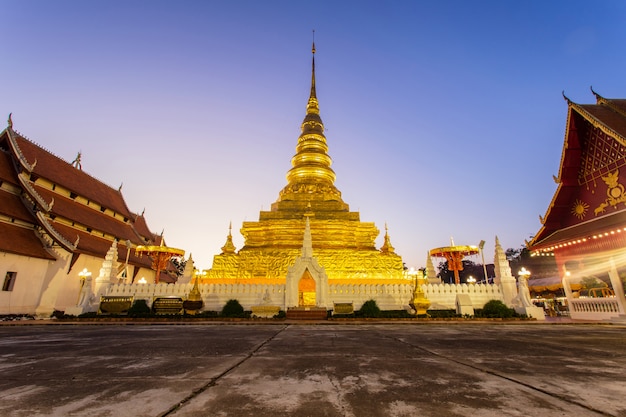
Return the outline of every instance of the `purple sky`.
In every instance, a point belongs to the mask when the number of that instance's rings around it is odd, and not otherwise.
[[[309,95],[312,29],[315,29],[317,92],[337,185],[350,209],[361,213],[361,221],[375,222],[381,232],[376,245],[381,246],[386,222],[393,245],[409,267],[424,267],[428,249],[450,244],[475,244],[486,239],[485,259],[491,263],[496,234],[504,247],[519,247],[537,231],[556,188],[551,176],[558,173],[567,111],[561,92],[578,103],[595,103],[590,87],[607,98],[626,98],[626,41],[626,1],[316,1],[62,1],[0,0],[2,48],[0,118],[13,113],[14,129],[69,162],[82,150],[82,169],[116,189],[123,182],[123,193],[131,211],[144,213],[153,232],[164,230],[168,244],[191,252],[198,268],[207,269],[225,241],[231,220],[235,246],[242,247],[241,222],[258,220],[260,209],[269,209],[286,182]]]

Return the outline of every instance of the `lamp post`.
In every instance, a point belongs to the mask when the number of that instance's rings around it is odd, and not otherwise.
[[[484,253],[483,249],[485,244],[485,240],[481,240],[479,244],[479,249],[481,254],[483,267],[485,281],[485,285],[489,283],[486,266],[484,258]]]
[[[467,279],[467,283],[471,284],[475,284],[476,283],[476,279],[472,276],[469,276]]]
[[[528,278],[530,275],[531,274],[530,271],[526,270],[525,267],[521,267],[523,268],[519,271],[518,270],[518,275],[523,277],[524,279],[528,279]]]

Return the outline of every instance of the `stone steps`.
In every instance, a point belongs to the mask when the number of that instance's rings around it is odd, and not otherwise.
[[[318,308],[314,307],[308,308],[303,308],[300,307],[296,308],[288,308],[286,314],[286,318],[292,320],[327,320],[328,314],[326,308]]]

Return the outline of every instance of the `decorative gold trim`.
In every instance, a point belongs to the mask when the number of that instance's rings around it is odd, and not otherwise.
[[[583,220],[587,213],[589,208],[589,204],[579,199],[576,199],[573,205],[571,210],[571,214],[578,218],[578,219]]]
[[[607,186],[607,190],[606,191],[607,197],[594,211],[595,216],[605,212],[606,207],[610,206],[615,208],[620,203],[626,203],[626,191],[624,186],[618,182],[619,178],[619,169],[613,172],[604,177],[601,177]]]

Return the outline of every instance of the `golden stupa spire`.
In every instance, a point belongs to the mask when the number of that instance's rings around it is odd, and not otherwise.
[[[307,103],[306,114],[301,126],[301,133],[299,137],[296,152],[291,161],[292,167],[287,174],[288,185],[281,191],[279,200],[334,200],[341,201],[341,194],[334,185],[336,176],[331,168],[332,160],[328,154],[328,148],[324,134],[324,126],[320,116],[319,106],[316,94],[315,73],[315,44],[313,40],[312,49],[312,70],[310,96]]]
[[[233,254],[236,252],[236,248],[233,243],[232,240],[232,220],[229,224],[229,231],[225,245],[220,249],[222,250],[221,254]]]
[[[314,39],[314,35],[315,31],[313,29],[313,34],[312,53],[313,57],[312,58],[312,77],[311,86],[310,97],[312,98],[316,98],[315,79],[315,52],[316,52]],[[311,104],[310,102],[309,100],[309,104]],[[319,110],[318,108],[318,112],[319,114]]]
[[[395,249],[392,245],[389,237],[388,232],[387,224],[385,222],[385,230],[384,243],[380,250],[381,253],[388,254],[394,254]]]

